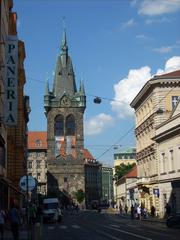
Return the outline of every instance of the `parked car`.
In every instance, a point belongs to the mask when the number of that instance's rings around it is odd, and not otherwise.
[[[62,213],[60,207],[59,201],[58,198],[45,198],[43,201],[43,212],[42,210],[43,223],[51,221],[52,222],[56,222],[58,221],[59,223],[62,219]]]
[[[168,217],[166,221],[167,228],[168,227],[174,227],[179,226],[180,228],[180,212],[179,214],[173,215]]]

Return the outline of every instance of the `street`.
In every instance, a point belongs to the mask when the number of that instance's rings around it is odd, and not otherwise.
[[[132,220],[128,218],[123,218],[117,214],[108,213],[104,209],[100,214],[96,211],[83,211],[79,213],[71,212],[66,212],[61,223],[54,223],[44,224],[42,228],[42,239],[53,240],[59,239],[64,240],[106,240],[141,240],[164,240],[168,239],[175,240],[179,239],[180,229],[170,229],[166,227],[165,223],[146,221]]]

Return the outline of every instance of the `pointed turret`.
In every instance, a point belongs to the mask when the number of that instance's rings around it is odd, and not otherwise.
[[[45,95],[46,96],[50,94],[49,91],[49,83],[47,78],[46,82]]]
[[[68,54],[68,48],[66,34],[65,27],[63,30],[63,35],[61,43],[61,52],[57,59],[56,68],[54,79],[53,90],[53,95],[57,98],[61,98],[65,90],[68,95],[73,95],[77,92],[75,78],[72,62],[70,57]]]
[[[79,93],[82,95],[85,95],[85,92],[83,80],[81,80],[80,83]]]

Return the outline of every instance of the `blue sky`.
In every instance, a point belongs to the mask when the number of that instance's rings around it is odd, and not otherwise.
[[[17,12],[18,20],[18,37],[25,42],[26,54],[25,66],[26,76],[25,94],[30,96],[30,103],[31,107],[30,120],[28,125],[29,131],[46,131],[47,126],[43,105],[43,99],[46,79],[48,78],[51,86],[53,81],[53,74],[55,67],[57,56],[59,54],[63,28],[62,19],[65,17],[68,46],[70,55],[72,59],[76,77],[76,81],[78,89],[80,80],[83,79],[87,98],[87,106],[84,117],[85,133],[85,147],[89,149],[93,156],[100,161],[107,164],[113,165],[113,155],[116,151],[112,145],[118,145],[120,150],[135,146],[134,127],[134,112],[128,105],[133,99],[148,79],[155,74],[159,74],[172,71],[180,68],[180,0],[77,0],[14,0],[14,4],[13,11]],[[98,105],[93,103],[94,96],[98,96],[102,98],[102,103]]]

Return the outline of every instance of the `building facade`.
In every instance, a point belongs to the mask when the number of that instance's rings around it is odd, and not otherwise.
[[[65,29],[64,31],[61,46],[61,52],[57,60],[55,73],[53,86],[53,90],[51,92],[47,82],[46,91],[44,97],[44,106],[47,119],[47,156],[48,170],[47,177],[48,185],[47,187],[48,193],[52,193],[57,195],[63,192],[71,198],[76,190],[80,189],[85,190],[85,184],[84,163],[82,151],[84,147],[83,117],[86,106],[86,99],[83,82],[80,83],[79,91],[77,91],[74,71],[71,59],[68,53],[68,48]]]
[[[116,200],[116,206],[121,206],[123,211],[125,211],[125,206],[127,206],[129,211],[131,207],[131,205],[136,206],[139,202],[139,195],[137,185],[136,186],[137,180],[137,166],[134,166],[129,172],[122,177],[116,181],[116,197],[115,202]]]
[[[157,158],[158,156],[159,168],[158,175],[159,179],[158,183],[159,187],[159,200],[160,198],[159,207],[159,215],[164,218],[165,214],[165,207],[167,203],[170,205],[173,214],[180,213],[180,99],[178,103],[169,119],[156,128],[156,135],[154,139],[157,143],[158,153]]]
[[[102,175],[101,169],[102,165],[97,161],[94,158],[91,154],[87,149],[84,149],[83,151],[84,161],[85,179],[85,202],[86,208],[91,208],[93,202],[95,201],[99,203],[102,195],[102,181],[101,177]]]
[[[146,208],[150,211],[152,205],[156,208],[156,215],[159,215],[159,206],[160,202],[159,197],[159,184],[158,186],[159,179],[158,175],[159,171],[158,152],[157,143],[153,139],[156,135],[156,128],[170,117],[180,95],[180,82],[179,75],[180,71],[176,71],[163,75],[155,76],[147,82],[136,96],[131,103],[131,107],[135,109],[135,120],[136,124],[135,129],[136,138],[137,160],[137,168],[138,180],[137,182],[140,194],[140,201],[144,204]]]
[[[30,131],[29,133],[28,131],[28,161],[27,165],[28,169],[28,175],[29,175],[33,177],[37,180],[37,193],[38,193],[42,195],[46,195],[47,191],[47,132],[34,132]]]
[[[1,142],[0,181],[0,185],[2,196],[0,196],[4,208],[8,208],[11,201],[16,201],[20,204],[24,196],[24,195],[19,188],[19,184],[20,178],[26,174],[27,166],[27,124],[29,120],[29,114],[30,110],[29,103],[29,97],[24,95],[24,86],[26,81],[24,68],[25,50],[24,44],[17,36],[17,14],[12,11],[13,5],[13,0],[2,0],[0,3],[0,11],[1,15],[0,18],[1,22],[0,35],[0,48],[1,54],[0,77],[1,75],[0,84],[0,96],[1,100],[0,107],[1,121],[0,126]]]
[[[101,168],[102,174],[102,192],[101,201],[104,202],[105,202],[110,205],[113,204],[114,200],[113,185],[113,168],[106,166],[102,166],[102,170]]]
[[[118,166],[123,163],[126,164],[131,164],[136,163],[136,148],[130,148],[128,149],[127,149],[123,151],[119,151],[115,153],[114,154],[114,167]]]

